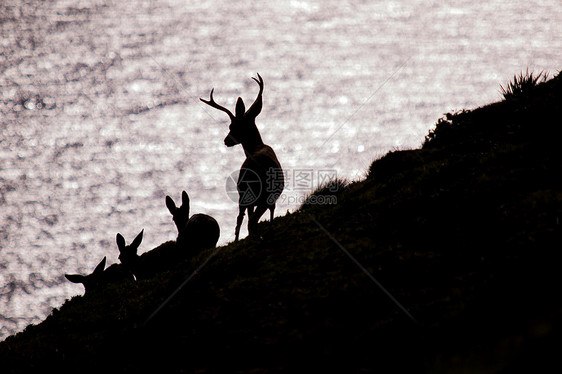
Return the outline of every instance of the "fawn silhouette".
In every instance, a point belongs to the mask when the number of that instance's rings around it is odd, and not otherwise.
[[[82,283],[85,289],[85,295],[88,295],[98,290],[104,285],[126,281],[134,281],[135,279],[133,275],[129,270],[118,264],[113,264],[105,270],[106,261],[106,257],[104,257],[91,274],[87,275],[75,274],[65,274],[65,277],[70,281],[74,283]]]
[[[189,216],[190,210],[190,201],[186,191],[182,191],[182,204],[178,208],[170,196],[166,196],[166,205],[173,218],[175,224],[178,231],[177,242],[179,247],[184,248],[190,251],[197,251],[202,249],[215,247],[220,235],[220,228],[217,221],[209,215],[200,213]]]
[[[209,100],[199,99],[204,103],[212,107],[227,113],[230,119],[229,132],[224,141],[227,148],[238,144],[242,145],[246,158],[240,169],[237,184],[237,188],[239,195],[239,212],[235,232],[235,240],[238,241],[240,229],[246,211],[248,211],[248,230],[249,234],[253,233],[260,218],[266,210],[270,209],[270,222],[274,217],[275,205],[284,188],[284,178],[283,171],[275,153],[271,147],[263,143],[261,136],[255,123],[256,117],[260,114],[263,103],[262,97],[264,85],[262,77],[258,73],[256,78],[251,78],[259,84],[259,92],[254,102],[246,112],[241,96],[237,100],[234,114],[224,107],[215,102],[213,97],[214,87],[211,91]]]
[[[132,272],[137,280],[142,280],[150,278],[162,271],[166,270],[174,263],[177,257],[175,245],[171,246],[166,246],[162,245],[154,249],[139,256],[137,252],[143,238],[144,228],[128,246],[123,236],[118,232],[116,236],[116,241],[118,249],[120,253],[119,258],[121,264]]]

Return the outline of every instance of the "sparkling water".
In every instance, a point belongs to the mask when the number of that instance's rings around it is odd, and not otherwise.
[[[68,298],[83,293],[83,287],[66,281],[63,273],[89,273],[105,255],[109,264],[119,261],[115,237],[119,231],[129,241],[144,228],[141,253],[176,237],[176,230],[164,203],[167,194],[179,203],[183,189],[191,196],[191,212],[214,215],[221,227],[220,245],[232,241],[238,208],[228,182],[246,158],[241,147],[226,148],[223,141],[228,131],[228,115],[199,102],[215,88],[214,100],[232,110],[239,95],[250,106],[259,90],[252,78],[258,71],[265,81],[263,110],[256,120],[264,142],[273,147],[286,173],[287,183],[276,210],[277,216],[298,208],[304,197],[326,178],[362,179],[370,163],[390,150],[420,147],[427,133],[444,113],[482,105],[501,99],[500,86],[524,70],[558,72],[562,58],[562,9],[560,1],[385,1],[282,1],[270,2],[59,0],[31,1],[3,0],[0,5],[0,339],[41,321]],[[245,220],[241,236],[247,235]]]

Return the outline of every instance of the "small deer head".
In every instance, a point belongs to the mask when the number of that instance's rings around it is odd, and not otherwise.
[[[240,96],[237,101],[234,114],[224,107],[216,103],[213,98],[214,87],[211,91],[209,100],[199,99],[203,102],[210,106],[227,113],[231,121],[229,128],[230,131],[224,141],[225,145],[229,147],[239,144],[243,145],[256,143],[263,144],[254,121],[261,111],[262,107],[262,95],[264,86],[262,77],[258,73],[256,78],[252,77],[253,80],[257,82],[260,88],[257,97],[251,106],[246,112],[244,102]]]
[[[91,293],[94,290],[104,281],[102,276],[104,272],[106,261],[106,257],[104,257],[101,262],[97,265],[92,273],[88,275],[74,274],[65,274],[65,276],[70,282],[75,283],[82,283],[85,289],[85,294]]]
[[[172,215],[173,219],[179,233],[185,228],[187,223],[189,219],[190,207],[190,201],[188,196],[186,192],[182,190],[182,203],[180,207],[176,206],[173,200],[170,196],[166,196],[166,205],[169,211]]]
[[[119,233],[116,236],[116,240],[118,248],[120,253],[119,257],[118,257],[122,264],[130,268],[135,265],[133,264],[139,257],[137,253],[138,248],[142,242],[144,229],[143,229],[137,236],[130,245],[126,245],[124,237]]]

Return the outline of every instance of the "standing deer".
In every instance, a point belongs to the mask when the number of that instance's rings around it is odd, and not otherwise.
[[[236,104],[234,115],[226,108],[217,104],[213,98],[214,87],[211,91],[209,100],[199,99],[204,103],[228,114],[231,122],[229,126],[230,131],[223,142],[228,148],[241,143],[247,158],[241,167],[237,183],[237,188],[239,195],[239,211],[235,233],[235,240],[238,241],[240,228],[243,221],[246,209],[248,213],[248,233],[252,234],[261,216],[269,209],[271,222],[273,220],[276,201],[284,189],[284,178],[281,166],[272,148],[264,143],[254,121],[262,109],[263,80],[258,73],[256,78],[251,78],[259,84],[259,94],[247,112],[243,100],[239,97]]]

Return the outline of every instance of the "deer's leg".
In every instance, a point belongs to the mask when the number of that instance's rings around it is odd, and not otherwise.
[[[270,222],[272,222],[274,218],[274,215],[275,205],[273,205],[269,207],[270,213]]]
[[[248,208],[247,206],[248,218],[248,234],[250,234],[250,230],[251,222],[250,222],[252,215],[253,217],[255,207],[253,206],[249,206]]]
[[[246,208],[240,205],[239,208],[239,214],[237,218],[237,223],[235,231],[235,241],[238,241],[239,237],[240,228],[244,218]]]
[[[253,213],[249,216],[248,223],[248,231],[250,235],[254,230],[259,220],[263,214],[268,208],[268,206],[266,205],[258,205]]]

